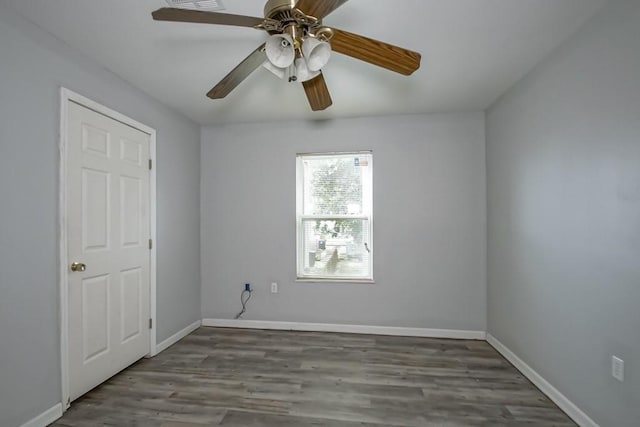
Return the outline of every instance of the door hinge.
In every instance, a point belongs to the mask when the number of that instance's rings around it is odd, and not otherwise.
[[[150,318],[149,321],[149,329],[152,329],[153,325],[153,319]]]
[[[149,170],[153,169],[152,168],[152,159],[149,159],[148,164]]]
[[[148,244],[150,251],[153,247],[153,243],[152,239],[149,239],[149,244]]]

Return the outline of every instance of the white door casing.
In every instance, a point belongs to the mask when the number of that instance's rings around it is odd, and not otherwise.
[[[73,400],[139,359],[150,353],[151,332],[149,325],[154,305],[150,296],[150,287],[153,270],[149,242],[152,232],[152,211],[149,164],[152,135],[67,99],[65,132],[66,152],[65,206],[66,238],[66,296],[67,322],[67,355],[68,390],[64,388],[65,372],[63,367],[63,397]],[[86,264],[86,271],[72,272],[69,267],[73,261]]]

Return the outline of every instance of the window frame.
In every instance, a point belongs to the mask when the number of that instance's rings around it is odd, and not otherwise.
[[[374,255],[373,228],[373,151],[324,152],[302,153],[296,153],[296,282],[335,283],[346,283],[369,284],[375,283],[373,273]],[[319,220],[351,219],[356,220],[363,220],[368,226],[369,267],[367,276],[355,277],[339,277],[304,274],[304,264],[305,260],[304,247],[304,241],[305,235],[303,229],[304,220]],[[368,197],[363,193],[362,209],[364,213],[356,215],[303,215],[304,201],[304,168],[302,162],[306,159],[334,157],[356,157],[360,155],[368,157],[368,184],[363,181],[363,191],[368,192]]]

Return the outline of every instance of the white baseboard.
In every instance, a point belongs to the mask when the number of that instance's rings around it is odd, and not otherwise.
[[[160,343],[156,345],[155,351],[150,356],[154,356],[165,350],[177,342],[197,329],[201,326],[202,322],[200,321],[196,321],[171,336]]]
[[[544,378],[520,358],[491,334],[487,333],[486,341],[491,345],[511,363],[557,405],[575,422],[582,427],[600,427],[593,420]]]
[[[54,422],[63,415],[63,410],[62,405],[63,404],[59,403],[54,406],[50,408],[36,417],[25,423],[20,426],[22,427],[45,427]]]
[[[202,326],[214,327],[256,329],[301,331],[318,332],[328,332],[398,336],[419,337],[440,338],[482,340],[486,340],[486,333],[483,331],[436,329],[407,327],[395,327],[360,325],[334,324],[272,321],[221,319],[202,319]]]

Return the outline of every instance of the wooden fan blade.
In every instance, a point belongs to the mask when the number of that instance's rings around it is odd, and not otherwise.
[[[311,107],[313,111],[320,111],[325,109],[332,105],[331,97],[322,73],[316,77],[308,81],[302,83]]]
[[[226,25],[248,27],[255,27],[260,25],[264,22],[264,18],[260,18],[240,15],[225,14],[221,13],[177,8],[161,8],[151,13],[154,20],[163,21],[199,23]]]
[[[207,94],[208,97],[212,99],[220,99],[225,97],[243,81],[262,64],[268,59],[264,50],[265,44],[262,44],[237,66],[212,89]]]
[[[330,41],[332,50],[337,52],[404,75],[410,75],[420,67],[421,54],[376,40],[341,30],[333,28],[334,34]]]
[[[298,0],[295,7],[307,15],[312,16],[319,19],[322,19],[341,6],[349,0]]]

